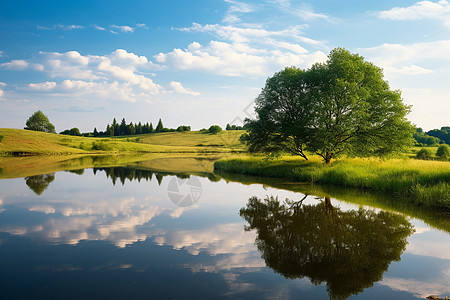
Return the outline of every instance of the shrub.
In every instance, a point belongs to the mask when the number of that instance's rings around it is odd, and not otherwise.
[[[3,135],[0,135],[0,143],[1,143],[4,137]]]
[[[443,144],[439,146],[437,150],[436,155],[438,157],[442,160],[448,160],[450,157],[450,148],[447,144]]]
[[[98,141],[100,142],[93,142],[92,145],[92,150],[108,151],[111,150],[111,147],[102,141]]]
[[[431,159],[432,154],[431,151],[425,148],[423,148],[417,152],[416,157],[418,159],[426,160]]]
[[[220,126],[216,125],[213,125],[209,127],[208,132],[214,134],[216,134],[222,131],[222,128]]]

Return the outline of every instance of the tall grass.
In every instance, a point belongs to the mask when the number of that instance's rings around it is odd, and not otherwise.
[[[335,161],[332,166],[325,165],[318,159],[313,159],[309,161],[303,161],[289,157],[268,161],[261,157],[242,157],[220,160],[215,163],[215,170],[262,176],[275,177],[304,182],[333,184],[339,186],[359,188],[390,193],[408,202],[430,207],[450,208],[450,162],[424,161],[409,159],[394,159],[384,160],[372,158],[368,159],[347,158]]]

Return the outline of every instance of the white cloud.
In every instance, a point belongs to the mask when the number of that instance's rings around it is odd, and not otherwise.
[[[249,13],[254,11],[255,9],[252,5],[245,3],[232,0],[223,0],[227,3],[231,4],[228,9],[222,21],[226,23],[235,23],[241,21],[241,20],[238,15],[238,14],[243,13]]]
[[[259,54],[248,54],[259,52],[255,50],[249,51],[242,51],[241,45],[215,41],[211,41],[208,46],[203,46],[196,42],[191,43],[186,50],[176,49],[168,53],[161,53],[155,56],[156,60],[161,63],[167,64],[170,68],[182,70],[199,70],[219,75],[228,76],[250,76],[265,77],[285,66],[294,65],[302,67],[308,67],[315,62],[326,60],[326,55],[322,52],[318,51],[310,54],[306,53],[302,54],[286,52],[282,52],[278,50]]]
[[[273,37],[287,37],[295,39],[301,38],[301,31],[304,27],[300,25],[293,26],[288,28],[284,30],[276,31],[271,31],[256,27],[238,27],[229,25],[225,26],[218,24],[211,25],[213,24],[202,25],[197,23],[193,23],[191,27],[182,28],[178,28],[177,30],[189,32],[210,32],[223,39],[235,42],[242,43],[253,41],[257,39]]]
[[[418,75],[431,73],[441,69],[447,69],[450,63],[450,40],[443,40],[441,41],[423,43],[417,43],[408,45],[396,44],[384,44],[373,48],[359,49],[364,55],[369,57],[376,64],[384,68],[387,74],[401,74]]]
[[[422,20],[426,19],[439,20],[443,22],[445,26],[450,27],[450,5],[448,1],[441,1],[437,2],[427,1],[420,1],[411,6],[407,7],[395,7],[389,10],[385,11],[378,12],[378,16],[383,19],[396,20]]]
[[[29,83],[25,89],[46,92],[72,93],[72,96],[83,95],[86,100],[89,96],[107,99],[122,100],[134,103],[137,99],[149,100],[149,96],[161,94],[165,90],[145,74],[147,70],[161,68],[151,62],[144,56],[140,56],[122,49],[118,49],[108,55],[83,55],[76,51],[70,51],[62,53],[56,52],[41,52],[36,61],[17,60],[2,64],[2,68],[14,70],[22,70],[29,67],[33,69],[47,74],[50,78],[61,79],[61,84],[57,84],[58,80],[51,80],[40,83]],[[196,94],[186,88],[183,92]]]
[[[107,29],[98,25],[94,24],[95,25],[91,25],[96,29],[101,31],[105,31]]]
[[[180,82],[173,81],[169,83],[171,84],[170,85],[174,91],[180,94],[192,95],[195,96],[200,95],[200,93],[192,91],[192,90],[184,88]]]
[[[126,33],[134,32],[134,28],[129,26],[123,26],[113,25],[110,27],[117,29],[118,29],[123,32]]]
[[[137,24],[136,25],[136,26],[141,28],[148,29],[150,28],[144,23],[139,23]]]
[[[76,29],[84,29],[84,26],[80,25],[67,25],[57,24],[50,27],[48,27],[39,25],[38,24],[36,28],[39,30],[53,30],[60,29],[66,31],[68,31]]]
[[[10,70],[23,70],[27,68],[28,68],[29,64],[24,60],[13,60],[11,61],[6,63],[2,63],[0,66],[3,68]]]
[[[3,57],[4,56],[4,52],[2,51],[0,51],[0,57]]]
[[[59,24],[58,26],[57,24],[57,27],[63,30],[68,30],[79,29],[83,29],[84,27],[85,26],[77,25],[63,25]]]
[[[309,6],[304,5],[301,9],[294,10],[291,12],[295,14],[301,18],[306,21],[317,21],[315,20],[330,22],[334,22],[334,20],[329,16],[325,14],[321,13],[314,12],[313,8]]]
[[[386,68],[386,72],[404,75],[416,75],[429,74],[435,72],[432,70],[428,69],[418,66],[414,65],[410,65],[408,66],[403,66],[400,68],[396,68],[392,67]]]
[[[172,245],[174,249],[184,249],[193,255],[197,255],[201,250],[205,250],[209,253],[213,255],[232,253],[237,254],[245,254],[254,250],[255,232],[244,231],[241,223],[218,224],[212,228],[201,230],[180,230],[162,234],[155,237],[155,242],[161,245]]]
[[[290,50],[296,53],[301,54],[308,53],[308,51],[304,48],[297,44],[295,44],[284,42],[276,42],[274,46],[277,46],[285,49]]]
[[[392,289],[396,291],[400,291],[404,292],[411,293],[416,297],[425,299],[427,297],[431,295],[439,295],[441,291],[447,291],[448,287],[445,283],[420,281],[412,279],[396,278],[392,278],[388,277],[382,279],[379,284],[387,286]]]
[[[47,82],[37,83],[32,83],[28,84],[28,87],[33,90],[40,91],[48,91],[54,89],[56,86],[56,82],[52,82],[46,81]]]

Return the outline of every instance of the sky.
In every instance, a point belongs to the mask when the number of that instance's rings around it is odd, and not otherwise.
[[[263,87],[267,78],[289,65],[305,69],[318,62],[324,62],[332,49],[342,47],[359,54],[383,69],[391,88],[401,90],[404,103],[413,106],[407,119],[425,131],[450,125],[450,3],[446,1],[419,1],[401,0],[395,1],[327,0],[305,1],[281,0],[237,1],[233,0],[165,1],[142,0],[128,1],[122,0],[40,1],[2,0],[0,4],[0,127],[23,128],[28,117],[41,109],[55,126],[57,132],[76,127],[85,132],[96,130],[103,131],[113,119],[156,124],[161,117],[165,127],[175,128],[181,125],[189,125],[196,130],[215,124],[224,127],[227,123],[241,125],[245,117],[254,117],[253,102]]]

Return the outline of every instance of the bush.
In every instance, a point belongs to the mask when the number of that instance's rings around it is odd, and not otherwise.
[[[450,157],[450,147],[446,144],[441,144],[437,150],[436,155],[438,157],[440,158],[438,159],[444,160],[448,160]]]
[[[214,134],[216,134],[222,131],[222,128],[220,126],[216,125],[213,125],[209,127],[208,132]]]
[[[179,126],[176,130],[176,131],[181,132],[190,131],[191,129],[191,127],[189,126]]]
[[[111,147],[102,141],[98,141],[100,142],[93,142],[92,145],[92,150],[108,151],[111,150]]]
[[[416,157],[418,159],[426,160],[431,159],[432,155],[431,151],[425,148],[423,148],[417,152]]]
[[[0,143],[1,143],[4,137],[3,135],[0,135]]]

